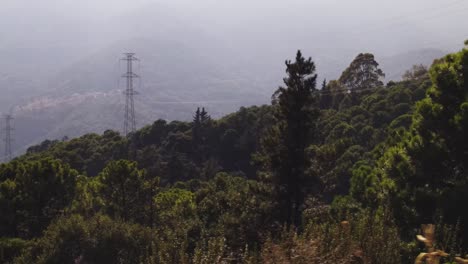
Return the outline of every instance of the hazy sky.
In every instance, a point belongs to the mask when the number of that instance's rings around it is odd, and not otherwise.
[[[344,34],[361,38],[372,37],[377,32],[388,31],[395,39],[423,31],[436,31],[421,40],[434,45],[454,45],[453,40],[462,41],[462,36],[468,37],[468,0],[354,0],[195,0],[40,0],[2,0],[0,26],[2,32],[13,32],[17,29],[35,31],[53,34],[55,32],[46,32],[47,28],[52,30],[62,24],[75,26],[69,30],[95,30],[113,18],[141,11],[153,11],[156,17],[161,11],[170,18],[188,21],[190,25],[214,31],[252,30],[281,31],[289,29],[293,26],[307,34],[312,35],[317,32],[340,31]],[[2,34],[2,38],[8,42],[17,35]],[[397,34],[392,30],[398,30]]]
[[[450,51],[461,47],[463,40],[468,37],[468,0],[286,0],[101,0],[1,0],[0,15],[0,52],[8,55],[0,64],[0,70],[20,71],[29,64],[34,72],[48,71],[47,63],[58,69],[119,41],[134,38],[177,39],[189,45],[202,45],[213,40],[223,42],[223,46],[236,48],[240,53],[262,54],[266,58],[275,53],[282,57],[300,48],[312,54],[320,53],[324,57],[339,54],[348,55],[367,50],[385,56],[420,48],[435,48]]]
[[[248,75],[249,85],[274,89],[280,84],[284,71],[284,60],[293,58],[298,49],[315,60],[320,78],[336,78],[359,52],[373,52],[378,60],[385,57],[425,48],[439,49],[444,53],[460,49],[468,35],[468,0],[0,0],[0,90],[4,96],[0,97],[0,111],[4,111],[33,97],[58,91],[75,79],[75,87],[100,87],[104,85],[90,78],[115,80],[118,76],[111,72],[122,52],[136,51],[153,71],[145,74],[156,76],[155,69],[173,70],[169,73],[177,77],[179,66],[184,65],[184,58],[189,58],[187,70],[208,65],[207,69],[215,72],[220,69],[231,74],[222,75],[198,73],[197,77],[219,78],[221,82],[230,82],[229,78],[241,78]],[[161,53],[171,54],[163,63],[158,59]]]
[[[38,1],[28,0],[2,0],[2,8],[19,11],[27,9],[49,13],[62,13],[68,16],[81,16],[85,17],[98,16],[104,17],[124,12],[133,9],[138,9],[154,3],[173,7],[186,12],[205,16],[223,18],[230,18],[234,17],[240,20],[250,16],[260,18],[275,14],[300,15],[311,15],[321,17],[335,14],[346,18],[359,19],[359,17],[378,17],[383,19],[397,15],[407,15],[420,17],[426,13],[435,13],[432,11],[440,11],[441,15],[445,15],[446,19],[454,15],[450,11],[459,11],[456,17],[461,18],[463,13],[460,7],[467,7],[467,0],[395,0],[391,1],[375,0],[251,0],[162,0],[45,0]]]

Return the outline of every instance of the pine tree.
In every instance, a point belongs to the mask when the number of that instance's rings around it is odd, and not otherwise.
[[[211,117],[208,114],[204,107],[203,107],[201,112],[200,115],[200,121],[202,124],[206,124],[207,122],[211,121]]]
[[[198,145],[198,144],[200,140],[201,119],[201,115],[200,108],[198,107],[193,118],[192,131],[192,143],[193,141],[194,145]]]
[[[324,79],[322,85],[320,97],[320,108],[323,109],[327,109],[331,108],[333,98],[332,97],[331,91],[327,85],[327,83],[326,79]]]
[[[305,59],[298,50],[295,62],[286,61],[286,69],[287,77],[283,79],[286,87],[280,87],[275,93],[272,98],[273,104],[276,108],[275,115],[278,121],[277,125],[272,129],[272,133],[265,140],[266,148],[269,158],[269,163],[272,174],[272,179],[275,184],[279,207],[280,216],[280,220],[290,224],[300,225],[301,213],[301,208],[305,198],[304,187],[310,183],[305,176],[305,170],[308,166],[308,158],[306,157],[305,150],[309,145],[313,137],[315,123],[318,117],[318,109],[315,105],[318,98],[316,98],[316,82],[315,65],[311,58]]]
[[[197,108],[195,115],[193,119],[192,134],[192,139],[194,159],[198,164],[201,164],[208,159],[208,147],[209,133],[211,125],[211,118],[207,111],[203,108]]]
[[[194,160],[198,163],[201,163],[199,152],[200,152],[201,139],[202,127],[201,114],[200,107],[198,107],[193,118],[192,129],[192,149],[194,157],[193,156]]]
[[[198,107],[193,118],[193,121],[194,125],[199,125],[201,122],[200,114],[201,116],[200,108]]]

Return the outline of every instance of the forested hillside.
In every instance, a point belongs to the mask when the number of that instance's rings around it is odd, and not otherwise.
[[[8,111],[10,106],[15,117],[16,141],[13,145],[15,155],[23,154],[28,147],[39,143],[46,139],[60,139],[65,136],[76,137],[89,133],[102,133],[108,129],[121,131],[124,112],[123,90],[125,85],[122,79],[119,86],[118,79],[124,69],[124,64],[119,68],[121,45],[133,47],[142,62],[135,65],[141,80],[136,83],[139,95],[135,97],[137,113],[137,125],[141,127],[152,122],[156,119],[189,121],[194,108],[201,104],[209,110],[211,115],[218,118],[241,107],[267,103],[270,96],[279,81],[283,70],[280,63],[283,58],[255,61],[243,53],[235,59],[230,58],[235,51],[226,52],[225,48],[210,48],[208,54],[206,45],[184,44],[161,37],[159,40],[137,39],[107,47],[101,51],[79,61],[55,74],[45,81],[34,84],[46,90],[40,90],[28,92],[29,97],[24,95],[25,83],[12,84],[9,77],[3,83],[0,76],[0,84],[9,89],[5,96],[0,98],[0,109],[5,106],[4,112]],[[400,80],[402,73],[414,64],[430,65],[433,59],[440,57],[446,53],[438,50],[416,50],[399,55],[386,57],[376,55],[386,76],[386,80]],[[340,58],[315,58],[320,68],[320,78],[340,75],[342,69],[353,56],[335,56]],[[204,43],[210,41],[203,38]]]
[[[419,257],[434,260],[442,256],[442,263],[455,263],[465,257],[468,247],[468,52],[467,48],[434,61],[430,69],[418,64],[406,71],[401,80],[384,83],[385,74],[371,53],[359,53],[337,80],[318,80],[315,62],[298,51],[294,59],[286,61],[284,83],[272,96],[271,105],[244,107],[233,113],[216,120],[202,107],[194,109],[192,122],[158,120],[125,137],[112,130],[100,134],[89,134],[75,139],[48,140],[29,148],[26,154],[0,166],[0,262],[17,263],[413,263],[421,252],[431,253]],[[421,232],[421,224],[435,224],[435,234],[428,228]]]

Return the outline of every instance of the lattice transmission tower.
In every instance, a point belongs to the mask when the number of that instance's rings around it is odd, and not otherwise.
[[[13,139],[12,138],[12,134],[13,130],[12,123],[13,118],[11,114],[6,114],[4,117],[5,125],[4,129],[5,135],[4,141],[5,145],[4,159],[6,163],[12,159],[12,143]]]
[[[124,93],[126,97],[125,109],[124,128],[124,134],[127,135],[131,133],[136,131],[136,122],[134,100],[134,95],[138,94],[134,89],[134,80],[140,77],[133,72],[133,62],[138,60],[133,53],[124,53],[125,57],[120,60],[126,61],[127,69],[126,73],[121,76],[126,79],[126,89]]]

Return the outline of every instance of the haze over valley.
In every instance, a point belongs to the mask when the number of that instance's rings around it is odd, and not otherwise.
[[[394,1],[385,4],[368,0],[356,5],[343,1],[246,1],[111,1],[5,0],[0,11],[1,44],[0,77],[0,111],[4,113],[11,111],[15,117],[15,153],[20,154],[29,146],[45,139],[59,139],[65,136],[73,137],[92,132],[102,132],[107,129],[122,130],[124,111],[124,82],[118,79],[125,69],[119,62],[123,52],[135,52],[140,61],[135,71],[142,77],[136,88],[140,95],[135,96],[138,128],[158,119],[175,120],[191,120],[195,107],[206,107],[213,117],[220,117],[241,107],[269,103],[271,95],[281,83],[284,72],[284,61],[292,58],[299,48],[316,62],[319,79],[335,80],[359,52],[372,52],[386,75],[386,81],[400,79],[402,74],[414,64],[430,65],[434,59],[457,49],[468,32],[466,1]]]

